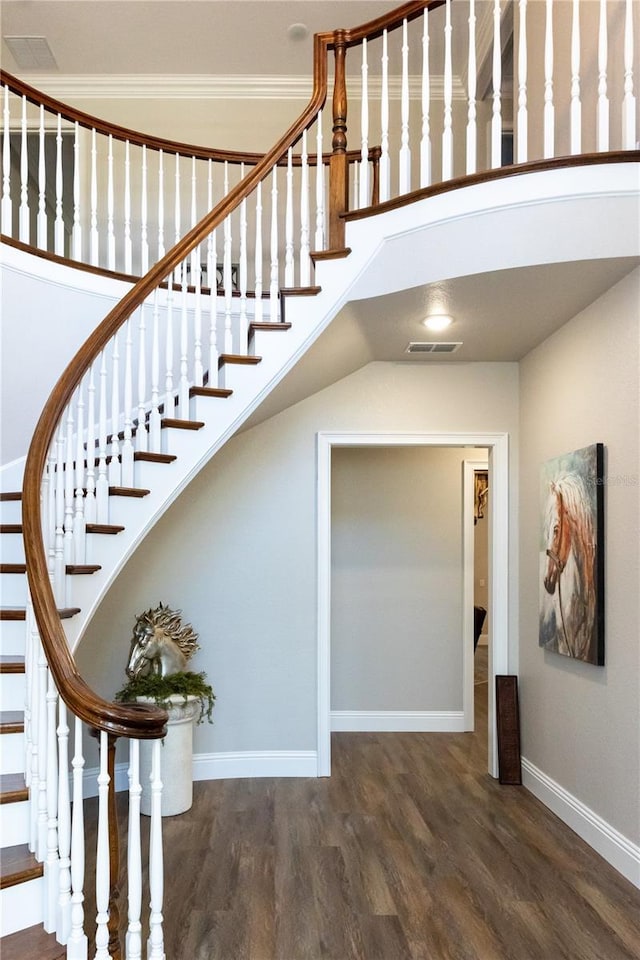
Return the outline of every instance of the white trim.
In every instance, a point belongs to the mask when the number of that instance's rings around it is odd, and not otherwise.
[[[193,781],[211,780],[231,778],[276,777],[317,777],[317,755],[315,751],[301,751],[273,750],[271,751],[253,751],[201,754],[193,755]]]
[[[488,634],[482,633],[479,638],[478,642],[478,646],[488,646],[489,644],[489,639]]]
[[[475,552],[474,523],[475,471],[480,470],[488,470],[488,459],[464,459],[463,464],[463,593],[462,601],[463,619],[462,641],[463,645],[463,697],[464,731],[474,731],[474,646],[473,642],[474,630],[474,557]]]
[[[640,889],[640,846],[631,841],[530,761],[522,757],[523,784],[529,790],[598,853],[633,884]]]
[[[353,447],[364,446],[472,446],[490,449],[491,473],[490,498],[490,569],[492,626],[491,631],[492,639],[488,704],[489,739],[488,746],[488,773],[497,779],[497,741],[493,675],[509,672],[509,640],[508,635],[509,609],[509,438],[507,433],[340,433],[318,432],[317,437],[317,630],[317,726],[318,776],[329,776],[331,769],[330,677],[331,543],[331,451],[333,446]]]
[[[331,730],[337,732],[450,732],[454,733],[465,732],[464,713],[460,711],[337,711],[331,711]]]

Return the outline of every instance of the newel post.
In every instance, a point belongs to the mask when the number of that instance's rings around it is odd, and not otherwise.
[[[336,30],[334,43],[335,69],[333,100],[332,152],[330,159],[329,184],[329,249],[342,249],[344,245],[344,222],[339,216],[349,208],[347,141],[347,98],[345,68],[346,54],[346,38],[344,30]]]

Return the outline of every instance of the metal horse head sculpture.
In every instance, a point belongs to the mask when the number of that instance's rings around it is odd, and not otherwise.
[[[175,611],[161,603],[154,609],[150,609],[138,616],[134,627],[126,673],[132,679],[154,673],[163,676],[184,671],[190,658],[199,647],[196,635],[191,624],[183,624],[180,611]]]

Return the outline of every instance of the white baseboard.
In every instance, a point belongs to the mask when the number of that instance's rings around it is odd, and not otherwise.
[[[640,889],[640,847],[627,838],[560,785],[524,757],[522,761],[523,783],[538,799],[548,807],[598,853],[633,884]]]
[[[464,715],[462,711],[336,711],[331,711],[331,731],[336,732],[464,732]]]
[[[193,781],[233,778],[264,777],[317,777],[317,751],[273,751],[215,753],[193,755]]]

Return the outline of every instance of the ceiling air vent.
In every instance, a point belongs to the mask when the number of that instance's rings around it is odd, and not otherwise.
[[[57,64],[46,38],[33,36],[5,36],[4,40],[19,68],[29,70],[52,70],[57,69]]]
[[[406,348],[406,352],[412,354],[447,354],[455,352],[462,346],[462,342],[410,342]]]

